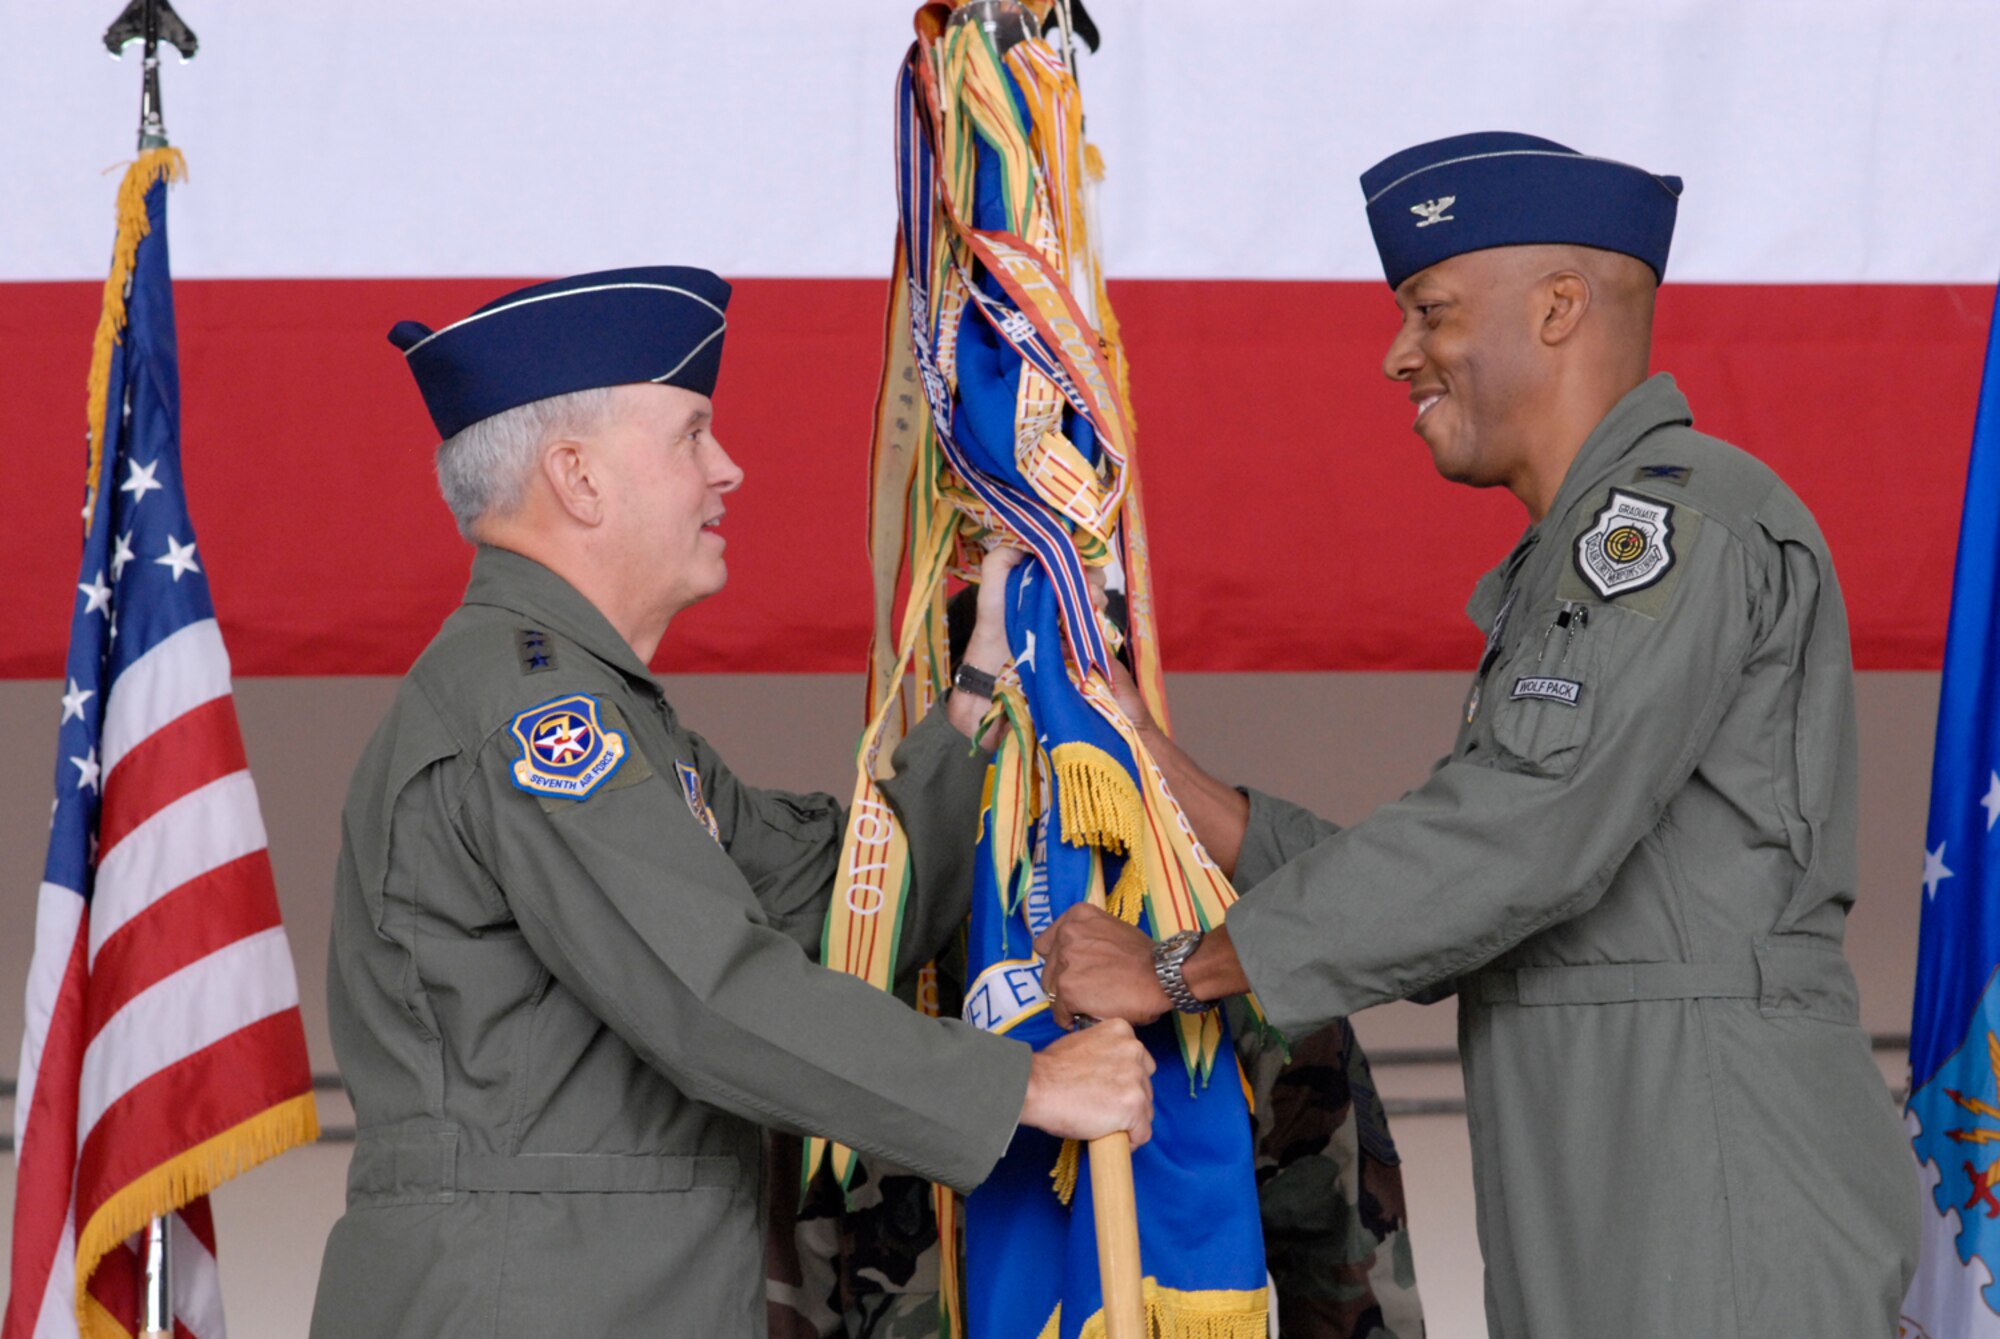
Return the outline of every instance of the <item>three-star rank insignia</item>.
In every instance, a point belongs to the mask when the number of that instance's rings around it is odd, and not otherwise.
[[[704,825],[709,835],[720,845],[719,828],[712,812],[705,802],[700,775],[697,769],[677,760],[676,769],[687,804],[697,821]]]
[[[1673,507],[1614,487],[1591,527],[1578,538],[1575,553],[1575,569],[1597,594],[1607,600],[1654,586],[1667,576],[1675,561]]]
[[[589,695],[573,695],[553,700],[518,714],[509,725],[522,750],[522,757],[513,764],[512,773],[516,787],[536,794],[578,800],[584,799],[617,771],[628,751],[625,736],[600,724],[599,702]]]

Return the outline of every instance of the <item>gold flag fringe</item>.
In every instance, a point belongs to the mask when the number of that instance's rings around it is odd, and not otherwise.
[[[181,182],[188,176],[184,159],[179,149],[164,147],[142,152],[128,169],[120,186],[116,202],[117,228],[111,267],[105,283],[103,304],[93,342],[92,359],[87,381],[88,457],[84,522],[87,531],[95,507],[100,478],[112,354],[126,324],[126,292],[140,242],[151,230],[146,208],[146,194],[156,181]]]
[[[1065,1208],[1072,1203],[1080,1170],[1080,1141],[1071,1138],[1064,1140],[1056,1163],[1050,1174],[1056,1195]]]
[[[1163,1287],[1150,1275],[1143,1280],[1146,1339],[1265,1339],[1269,1332],[1269,1289],[1188,1291]],[[1086,1320],[1079,1331],[1080,1339],[1106,1339],[1106,1319],[1101,1309]],[[1059,1302],[1037,1339],[1056,1339],[1060,1335],[1062,1311]]]
[[[315,1102],[310,1090],[272,1106],[236,1126],[168,1160],[123,1187],[95,1211],[79,1232],[76,1251],[76,1308],[85,1339],[107,1339],[126,1332],[118,1325],[106,1329],[97,1322],[107,1314],[89,1296],[89,1282],[99,1261],[152,1219],[172,1212],[255,1165],[292,1148],[313,1142],[319,1134]]]
[[[93,1295],[86,1299],[85,1310],[80,1314],[79,1334],[99,1339],[134,1339],[132,1331],[126,1329],[122,1321],[101,1304]]]
[[[1109,913],[1129,925],[1137,926],[1145,904],[1145,885],[1143,861],[1135,855],[1126,861],[1115,884],[1106,899],[1106,908]]]
[[[1106,752],[1091,744],[1074,741],[1056,745],[1049,753],[1058,784],[1062,840],[1072,845],[1089,845],[1118,855],[1139,850],[1144,818],[1141,797],[1129,774]]]

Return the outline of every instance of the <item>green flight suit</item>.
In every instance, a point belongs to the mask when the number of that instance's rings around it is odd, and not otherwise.
[[[845,824],[832,799],[757,790],[737,781],[703,740],[682,726],[644,666],[593,605],[546,568],[508,551],[480,550],[465,601],[416,664],[358,767],[345,809],[329,977],[331,1033],[359,1124],[346,1212],[328,1238],[313,1322],[314,1339],[404,1336],[764,1335],[762,1126],[827,1135],[966,1191],[983,1179],[1009,1142],[1026,1088],[1030,1048],[955,1021],[928,1020],[857,979],[813,966]],[[936,712],[905,740],[888,793],[910,832],[913,879],[899,962],[926,961],[967,914],[969,844],[987,759]],[[515,724],[572,695],[595,704],[599,751],[622,741],[622,761],[582,799],[530,792],[538,782]]]
[[[1424,785],[1345,831],[1258,795],[1236,877],[1249,892],[1227,917],[1233,946],[1273,1023],[1292,1036],[1381,1001],[1456,989],[1489,1323],[1498,1339],[1814,1339],[1892,1336],[1917,1247],[1916,1180],[1890,1097],[1871,1057],[1841,939],[1856,885],[1857,760],[1847,619],[1825,542],[1806,508],[1765,465],[1693,429],[1686,399],[1661,375],[1626,395],[1582,446],[1548,515],[1478,587],[1469,609],[1490,640],[1455,748]]]

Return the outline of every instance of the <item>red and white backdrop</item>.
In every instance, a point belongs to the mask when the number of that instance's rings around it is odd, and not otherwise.
[[[1687,178],[1655,355],[1690,391],[1700,424],[1776,464],[1820,515],[1845,578],[1862,668],[1934,668],[1940,654],[1964,461],[2000,248],[2000,6],[1989,0],[1409,0],[1391,5],[1091,0],[1106,46],[1083,64],[1088,126],[1110,169],[1100,201],[1114,298],[1129,341],[1170,669],[1427,669],[1469,664],[1477,642],[1459,611],[1471,582],[1515,537],[1517,506],[1439,482],[1378,362],[1394,318],[1365,230],[1356,176],[1407,143],[1472,129],[1522,129]],[[429,422],[384,332],[405,316],[440,325],[520,281],[595,268],[662,261],[706,265],[737,281],[718,428],[749,474],[730,511],[732,590],[677,622],[659,664],[674,670],[858,671],[869,604],[862,538],[865,456],[893,226],[889,109],[910,6],[899,0],[735,4],[620,0],[295,4],[186,0],[204,47],[195,63],[165,69],[166,121],[192,172],[172,200],[188,484],[238,674],[384,674],[404,669],[460,592],[468,559],[431,491]],[[115,5],[33,0],[9,6],[0,108],[0,436],[8,469],[0,502],[9,605],[0,677],[57,676],[77,549],[85,370],[111,233],[112,164],[130,152],[137,73],[95,44]]]

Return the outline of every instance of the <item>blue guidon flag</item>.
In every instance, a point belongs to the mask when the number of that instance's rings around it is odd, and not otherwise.
[[[516,786],[531,793],[582,800],[616,772],[626,753],[625,739],[619,732],[605,728],[599,720],[599,703],[589,695],[571,695],[542,704],[516,715],[509,726],[523,753],[511,772]]]
[[[1970,1339],[2000,1335],[2000,1076],[2000,798],[2000,610],[1995,574],[2000,571],[2000,345],[1990,337],[1959,540],[1938,722],[1923,880],[1924,893],[1910,1056],[1911,1092],[1905,1115],[1925,1189],[1921,1265],[1906,1302],[1903,1329],[1906,1339]]]

